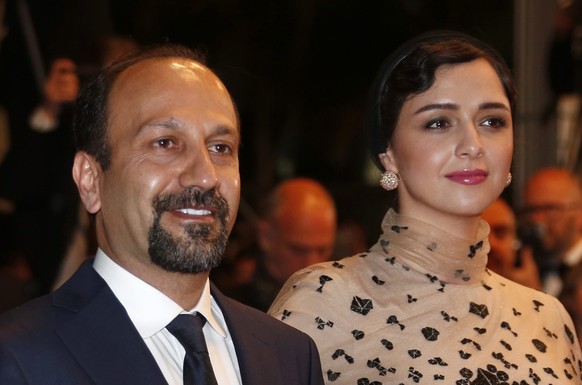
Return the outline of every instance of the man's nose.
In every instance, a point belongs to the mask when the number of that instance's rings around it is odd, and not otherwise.
[[[180,174],[180,185],[187,187],[193,186],[198,187],[205,191],[218,187],[219,183],[218,173],[217,172],[216,167],[205,145],[202,149],[192,150],[185,156],[185,160],[183,168]]]
[[[527,214],[527,217],[528,221],[535,225],[543,223],[548,220],[547,219],[546,211],[542,210],[535,210]]]

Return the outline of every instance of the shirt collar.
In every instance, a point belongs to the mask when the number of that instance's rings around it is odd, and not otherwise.
[[[178,314],[199,312],[206,318],[209,325],[223,338],[227,337],[225,320],[220,308],[211,295],[209,279],[207,279],[199,302],[193,309],[185,310],[162,292],[137,277],[117,264],[100,249],[98,249],[93,265],[98,274],[103,278],[124,307],[142,338],[149,338],[165,328]]]
[[[580,239],[576,244],[567,251],[564,257],[564,263],[568,266],[573,266],[577,264],[578,264],[578,262],[582,260],[582,239]]]

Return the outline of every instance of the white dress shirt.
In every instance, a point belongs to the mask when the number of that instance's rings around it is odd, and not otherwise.
[[[578,264],[582,259],[582,239],[580,239],[577,243],[572,246],[566,253],[564,257],[564,262],[567,266],[572,267]]]
[[[559,297],[562,292],[564,284],[563,279],[558,271],[550,271],[544,278],[543,283],[543,291],[555,297]],[[570,269],[575,267],[582,259],[582,238],[577,243],[572,246],[564,255],[562,260],[565,265]]]
[[[210,294],[210,285],[208,279],[198,304],[192,309],[185,310],[160,291],[135,276],[117,264],[99,248],[92,266],[106,282],[126,310],[131,320],[158,364],[164,376],[170,385],[183,385],[183,365],[185,354],[185,350],[178,340],[165,328],[178,314],[200,312],[207,320],[203,329],[213,369],[219,385],[241,384],[240,372],[234,346],[221,310]]]

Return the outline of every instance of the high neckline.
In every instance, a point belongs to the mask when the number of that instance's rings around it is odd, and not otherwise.
[[[393,209],[389,209],[384,218],[382,224],[383,232],[378,242],[372,250],[379,252],[389,258],[394,257],[396,262],[406,267],[435,277],[443,282],[460,284],[467,283],[479,283],[487,263],[487,255],[490,248],[488,239],[489,231],[489,225],[482,219],[475,239],[464,239],[444,231],[437,227],[419,220],[397,214]]]

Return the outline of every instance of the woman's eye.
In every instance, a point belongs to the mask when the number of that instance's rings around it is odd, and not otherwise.
[[[444,119],[436,119],[428,122],[425,126],[425,128],[432,129],[441,129],[449,127],[450,125],[448,121]]]
[[[506,122],[505,119],[501,118],[489,118],[485,120],[484,120],[482,124],[489,127],[496,128],[501,128],[506,126]]]

